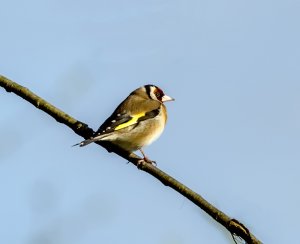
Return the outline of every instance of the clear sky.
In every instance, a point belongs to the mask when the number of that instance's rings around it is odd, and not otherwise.
[[[158,166],[200,194],[227,214],[241,221],[264,243],[295,243],[299,231],[300,139],[300,29],[300,2],[296,0],[182,1],[175,0],[131,1],[102,1],[38,0],[18,1],[12,0],[1,3],[0,26],[1,31],[0,50],[0,73],[25,86],[66,112],[96,129],[122,100],[134,89],[144,84],[153,83],[159,86],[177,101],[167,104],[170,119],[161,138],[145,150],[149,157],[157,161]],[[229,234],[199,209],[174,191],[164,186],[155,179],[113,154],[109,154],[97,145],[80,148],[70,147],[82,139],[66,127],[18,97],[0,89],[0,195],[0,243],[21,244],[52,244],[115,243],[148,244],[233,243]]]

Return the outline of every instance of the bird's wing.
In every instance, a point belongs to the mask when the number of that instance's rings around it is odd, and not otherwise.
[[[113,113],[100,127],[97,131],[94,136],[102,135],[105,134],[110,133],[114,131],[119,130],[138,123],[144,120],[156,117],[159,113],[161,104],[160,102],[154,100],[142,99],[136,98],[134,103],[127,99],[122,102]],[[126,110],[123,109],[126,108]]]

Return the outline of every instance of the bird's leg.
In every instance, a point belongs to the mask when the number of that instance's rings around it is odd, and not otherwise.
[[[139,149],[143,156],[144,157],[143,160],[148,163],[153,164],[153,163],[156,164],[155,161],[150,160],[145,154],[143,150],[141,149]]]
[[[144,162],[149,163],[155,166],[157,165],[155,161],[150,160],[145,154],[142,149],[139,149],[143,156],[143,160],[138,162],[138,168],[139,166],[142,162],[142,161],[146,161]]]

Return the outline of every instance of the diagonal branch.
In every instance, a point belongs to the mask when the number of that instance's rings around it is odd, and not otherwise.
[[[139,168],[153,176],[163,183],[163,184],[172,188],[179,193],[187,198],[203,210],[214,219],[228,230],[232,235],[235,241],[235,237],[240,237],[248,243],[255,244],[261,243],[244,225],[237,220],[231,218],[208,202],[200,195],[190,189],[169,175],[158,168],[148,163],[142,162],[139,166]],[[50,115],[52,117],[58,122],[64,124],[73,130],[77,134],[85,138],[86,139],[92,136],[93,130],[86,124],[75,119],[61,110],[52,105],[26,88],[0,75],[0,85],[8,92],[12,92],[21,97],[39,109]],[[103,147],[109,152],[113,152],[137,166],[138,162],[141,158],[134,154],[115,147],[111,144],[107,142],[95,142],[99,145]]]

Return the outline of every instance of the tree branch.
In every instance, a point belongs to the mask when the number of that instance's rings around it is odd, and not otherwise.
[[[231,218],[208,202],[200,195],[190,189],[169,175],[158,168],[146,162],[143,162],[139,165],[139,169],[144,171],[155,177],[165,185],[170,187],[187,198],[203,210],[215,220],[222,225],[232,234],[233,238],[238,237],[244,239],[247,243],[256,244],[261,243],[243,224],[236,220]],[[73,130],[77,134],[86,139],[91,137],[94,133],[92,129],[88,127],[88,125],[75,119],[61,110],[52,105],[26,88],[0,75],[0,85],[8,92],[12,92],[21,97],[39,109],[50,115],[52,117],[58,122],[64,124]],[[99,145],[103,147],[109,152],[113,152],[137,166],[140,159],[136,154],[128,152],[114,146],[107,142],[95,142]]]

